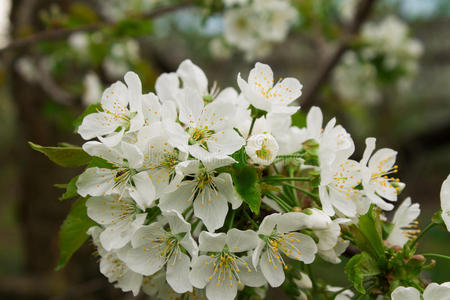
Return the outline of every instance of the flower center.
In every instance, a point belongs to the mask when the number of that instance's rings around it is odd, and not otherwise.
[[[266,144],[263,144],[259,150],[256,150],[256,153],[257,157],[263,160],[267,160],[268,161],[272,159],[273,155],[272,151],[269,149],[268,149]]]
[[[215,132],[213,130],[209,130],[207,126],[202,127],[201,125],[201,127],[193,128],[190,133],[190,137],[189,142],[190,145],[198,144],[207,150],[207,146],[206,142],[210,139]]]
[[[300,240],[293,237],[294,233],[290,233],[286,234],[284,233],[280,233],[274,230],[271,235],[262,237],[266,242],[267,254],[268,258],[268,262],[272,264],[274,269],[278,269],[278,264],[283,265],[284,269],[288,268],[281,254],[284,253],[286,256],[296,260],[300,260],[300,255],[302,254],[298,247]]]
[[[213,264],[214,268],[213,273],[209,276],[209,280],[216,280],[216,286],[226,285],[232,287],[234,282],[241,284],[239,276],[241,269],[238,264],[239,262],[242,266],[242,268],[246,268],[247,272],[252,272],[247,262],[230,252],[225,248],[224,251],[210,255],[211,258],[217,258]],[[209,264],[207,261],[205,264]]]

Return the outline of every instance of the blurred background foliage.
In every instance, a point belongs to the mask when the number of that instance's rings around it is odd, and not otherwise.
[[[239,71],[245,76],[256,60],[270,64],[278,75],[297,77],[304,84],[305,94],[315,83],[323,65],[344,37],[346,25],[352,18],[352,11],[341,11],[354,0],[292,0],[298,16],[285,40],[272,45],[269,54],[263,57],[250,57],[223,42],[223,2],[214,0],[181,1],[135,0],[126,1],[112,0],[0,0],[0,47],[8,47],[12,41],[44,31],[55,30],[74,32],[52,40],[40,39],[21,47],[0,50],[0,194],[0,299],[124,299],[123,294],[109,285],[100,273],[90,245],[85,245],[63,271],[55,272],[58,229],[70,207],[70,202],[57,202],[60,191],[52,184],[67,182],[78,170],[64,170],[53,165],[42,156],[28,149],[26,140],[45,145],[54,145],[60,141],[81,144],[82,140],[73,134],[73,122],[88,104],[100,100],[102,88],[123,77],[126,71],[133,70],[141,77],[145,91],[151,91],[159,73],[175,71],[182,59],[190,58],[203,69],[209,78],[236,88],[236,77]],[[366,78],[367,72],[351,76],[346,73],[339,81],[335,73],[348,59],[348,53],[353,52],[359,60],[365,44],[362,35],[352,36],[346,52],[294,119],[297,124],[304,123],[306,111],[313,105],[320,105],[328,118],[335,116],[354,138],[360,157],[366,136],[378,137],[378,147],[391,147],[399,152],[399,176],[407,185],[402,198],[409,196],[421,204],[422,214],[419,221],[423,229],[432,215],[438,209],[440,185],[450,170],[450,2],[446,0],[378,0],[374,5],[366,22],[380,22],[387,16],[394,15],[408,26],[409,35],[419,41],[423,48],[417,68],[408,85],[398,89],[396,75],[386,73],[376,60],[365,61],[374,71],[375,77]],[[422,251],[450,254],[449,234],[436,228],[420,244]],[[342,263],[333,267],[317,262],[313,272],[328,284],[347,286]],[[449,281],[450,264],[442,261],[426,276],[436,282]],[[340,88],[361,88],[354,98],[343,97]],[[371,101],[367,89],[371,89],[379,95],[376,101]],[[153,18],[152,13],[161,9],[162,13]],[[165,7],[176,7],[166,13]],[[370,78],[383,84],[374,84]]]

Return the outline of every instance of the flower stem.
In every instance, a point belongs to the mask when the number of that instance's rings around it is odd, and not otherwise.
[[[276,182],[277,181],[309,181],[312,179],[309,177],[292,177],[274,176],[268,176],[270,177],[263,178],[262,181]]]
[[[243,209],[243,212],[245,216],[256,229],[259,228],[258,224],[252,219],[245,209]]]
[[[285,183],[283,183],[283,185],[291,187],[297,190],[302,192],[302,193],[306,194],[316,200],[320,199],[319,198],[318,195],[317,195],[297,186]]]
[[[292,206],[287,203],[282,199],[271,192],[269,191],[265,194],[270,198],[276,201],[284,210],[288,212],[292,210]]]
[[[297,206],[301,206],[300,205],[297,193],[295,190],[291,189],[291,191],[293,195],[294,201]],[[291,166],[288,171],[291,178],[294,177],[295,170],[294,172],[294,170]],[[294,184],[290,187],[295,189],[296,185],[295,187],[295,181]]]
[[[248,137],[250,137],[256,120],[256,117],[253,117],[251,123],[248,134]]]
[[[450,261],[450,256],[448,256],[440,254],[428,253],[424,253],[426,254],[420,254],[423,255],[425,257],[435,258],[444,259]]]
[[[236,213],[236,210],[232,210],[230,220],[228,226],[229,231],[232,227],[234,222],[234,218]]]

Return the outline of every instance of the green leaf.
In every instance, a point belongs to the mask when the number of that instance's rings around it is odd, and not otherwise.
[[[72,178],[68,184],[55,184],[56,187],[61,188],[65,188],[66,190],[63,195],[59,197],[60,202],[61,201],[65,200],[78,196],[76,182],[77,181],[79,176],[75,176],[77,177]]]
[[[91,227],[97,224],[87,216],[86,198],[79,198],[74,203],[68,215],[62,225],[59,234],[59,242],[60,254],[56,270],[59,270],[65,266],[76,251],[81,247],[88,237],[87,230]]]
[[[259,183],[259,178],[256,169],[249,166],[234,168],[232,175],[235,188],[237,192],[244,202],[247,203],[249,207],[253,213],[258,214],[260,209],[261,201],[261,189]]]
[[[81,125],[84,118],[86,116],[93,113],[96,113],[103,110],[100,103],[96,103],[88,106],[85,110],[73,123],[73,125],[75,129],[75,134],[77,131],[79,126]]]
[[[243,146],[243,147],[232,154],[231,157],[237,161],[236,165],[235,163],[234,165],[238,167],[242,167],[247,165],[248,155],[247,155],[245,150],[245,146]]]
[[[345,267],[345,272],[348,278],[353,284],[355,289],[362,294],[366,294],[366,290],[363,284],[365,278],[371,277],[380,274],[380,271],[378,267],[377,261],[371,257],[368,253],[364,252],[354,256],[350,259]]]
[[[385,258],[384,243],[382,237],[382,229],[380,220],[376,214],[374,210],[374,206],[372,205],[368,212],[364,215],[360,216],[358,226],[359,231],[362,233],[368,242],[372,251],[367,251],[379,259],[380,259],[380,263],[384,263],[386,261]],[[364,247],[360,249],[365,250]]]
[[[99,168],[114,169],[114,166],[110,163],[109,163],[105,160],[99,157],[92,157],[92,159],[89,163],[87,167],[88,168],[97,167]]]
[[[31,148],[44,154],[52,161],[57,164],[64,167],[77,167],[82,166],[87,164],[91,161],[92,157],[85,152],[81,147],[46,147],[42,146],[29,142]]]

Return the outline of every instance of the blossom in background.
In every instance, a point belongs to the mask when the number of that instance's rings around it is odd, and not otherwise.
[[[446,225],[448,231],[450,232],[450,174],[445,181],[443,183],[441,188],[440,197],[442,212],[442,218],[443,220]]]
[[[191,225],[185,221],[181,215],[174,211],[170,211],[163,214],[169,225],[169,230],[164,229],[164,225],[161,221],[144,226],[140,228],[135,232],[131,242],[133,249],[129,250],[125,259],[129,268],[138,273],[148,276],[154,274],[165,266],[166,268],[166,280],[173,290],[178,293],[192,292],[192,285],[185,279],[188,277],[191,260],[189,256],[185,253],[187,251],[194,259],[198,253],[198,248],[190,233]]]
[[[236,229],[232,229],[225,233],[215,233],[201,232],[199,239],[199,250],[206,253],[204,255],[200,255],[197,260],[193,263],[191,272],[189,278],[193,286],[201,289],[205,288],[208,299],[213,300],[218,300],[235,299],[239,285],[246,285],[252,287],[257,287],[262,286],[265,282],[260,272],[252,266],[249,256],[239,256],[239,253],[245,252],[256,248],[257,239],[256,232],[249,230],[243,231]]]
[[[418,203],[412,204],[411,202],[411,198],[407,197],[397,209],[392,220],[393,228],[386,241],[393,245],[397,245],[402,246],[412,237],[414,237],[417,232],[417,226],[418,222],[416,220],[420,213],[420,206]]]
[[[405,287],[401,286],[397,288],[392,292],[391,296],[392,300],[438,300],[436,299],[443,300],[450,300],[450,282],[446,282],[440,285],[436,283],[432,283],[427,286],[424,291],[421,298],[421,293],[417,289],[413,287]]]
[[[99,78],[96,73],[92,72],[91,72],[86,75],[86,76],[83,81],[84,92],[82,97],[83,105],[87,107],[89,105],[98,103],[100,101],[102,93],[102,87],[101,82]]]
[[[269,54],[273,44],[281,42],[286,38],[290,27],[298,20],[298,14],[295,8],[291,5],[290,1],[280,0],[257,0],[249,2],[237,0],[238,1],[229,1],[224,13],[224,36],[227,43],[244,52],[247,59],[251,60],[255,58],[263,57]]]
[[[290,115],[296,112],[299,108],[298,106],[287,106],[301,96],[302,92],[302,85],[296,78],[290,78],[280,79],[274,86],[274,78],[272,70],[267,64],[256,63],[254,68],[250,71],[247,82],[243,80],[238,73],[238,83],[242,93],[248,102],[255,107],[262,110],[270,112],[283,113]]]

